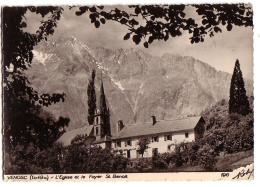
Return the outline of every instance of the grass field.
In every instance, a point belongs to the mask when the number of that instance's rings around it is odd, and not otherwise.
[[[216,169],[220,171],[226,171],[233,170],[240,167],[245,166],[254,162],[253,151],[254,150],[250,150],[248,151],[231,154],[229,154],[221,156],[218,157],[218,161],[216,164]]]

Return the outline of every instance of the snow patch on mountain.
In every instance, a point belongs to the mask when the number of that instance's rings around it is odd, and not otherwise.
[[[49,54],[41,52],[39,52],[35,50],[31,51],[33,52],[33,56],[37,61],[45,66],[46,65],[46,61],[51,58],[53,54]]]
[[[108,70],[108,68],[106,68],[102,65],[103,64],[97,61],[96,62],[97,66],[99,69],[107,72]]]
[[[111,77],[111,81],[122,91],[126,90],[125,89],[122,85],[120,81],[117,81]]]
[[[144,83],[143,81],[139,87],[136,97],[136,101],[135,99],[134,104],[133,110],[134,114],[136,114],[139,101],[140,94],[141,95],[145,94],[144,93],[143,89]]]

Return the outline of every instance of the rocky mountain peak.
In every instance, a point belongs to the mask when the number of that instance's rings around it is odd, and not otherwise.
[[[78,127],[87,124],[87,84],[92,70],[96,69],[96,89],[98,94],[101,71],[103,75],[104,87],[112,117],[111,118],[114,129],[117,120],[123,120],[126,125],[138,122],[144,122],[150,120],[151,114],[156,115],[158,119],[171,119],[187,115],[198,114],[206,108],[224,98],[228,98],[231,75],[227,73],[218,71],[207,64],[192,57],[169,54],[166,54],[161,57],[152,56],[137,48],[131,49],[107,49],[103,47],[90,48],[87,44],[82,42],[74,37],[61,38],[41,43],[35,50],[32,68],[27,71],[28,76],[34,87],[38,90],[51,93],[56,92],[62,92],[66,93],[66,99],[64,103],[60,103],[46,109],[56,116],[65,116],[71,119],[70,128]],[[252,82],[246,81],[249,96],[252,92]]]

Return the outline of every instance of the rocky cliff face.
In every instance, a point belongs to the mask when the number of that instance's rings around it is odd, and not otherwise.
[[[104,86],[112,117],[111,123],[114,131],[117,120],[122,119],[126,125],[139,121],[149,121],[151,115],[156,115],[158,119],[170,119],[187,115],[200,114],[202,110],[215,103],[223,98],[228,98],[231,75],[227,73],[217,71],[212,67],[192,57],[178,56],[170,54],[166,54],[159,58],[148,54],[138,49],[119,49],[91,48],[72,37],[70,38],[61,38],[57,40],[42,43],[34,49],[34,58],[32,66],[27,73],[34,87],[41,92],[66,92],[66,99],[64,103],[59,103],[46,109],[56,116],[65,116],[71,118],[70,129],[82,126],[87,124],[87,84],[92,70],[96,69],[96,81],[97,101],[99,97],[100,76],[102,71]],[[246,81],[246,87],[249,95],[252,95],[252,81]]]

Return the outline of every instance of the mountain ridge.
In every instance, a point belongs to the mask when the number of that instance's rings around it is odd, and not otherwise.
[[[151,115],[156,115],[160,119],[168,118],[168,119],[195,114],[200,114],[201,111],[220,100],[228,97],[231,77],[229,73],[219,71],[207,64],[192,57],[166,54],[161,57],[153,56],[138,49],[108,49],[101,47],[90,48],[88,45],[72,37],[73,38],[60,38],[54,42],[50,40],[40,44],[34,50],[34,56],[32,68],[27,71],[27,74],[34,87],[41,92],[66,92],[65,102],[45,109],[57,116],[60,115],[68,117],[71,119],[70,129],[78,127],[87,124],[87,86],[89,77],[93,68],[97,71],[96,81],[97,101],[99,96],[100,76],[102,71],[105,90],[112,117],[112,131],[115,130],[116,121],[121,119],[127,124],[149,121]],[[246,80],[248,94],[252,93],[252,81]]]

